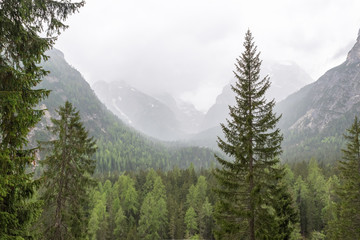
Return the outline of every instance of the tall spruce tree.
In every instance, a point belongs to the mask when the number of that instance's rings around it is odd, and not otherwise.
[[[25,171],[26,167],[35,162],[34,149],[25,148],[29,131],[40,119],[43,111],[35,109],[36,105],[50,93],[43,89],[34,89],[46,73],[38,64],[43,59],[47,60],[44,52],[51,48],[60,32],[67,27],[63,23],[69,15],[76,12],[85,2],[73,3],[69,1],[17,0],[1,0],[0,5],[0,239],[21,239],[29,235],[26,230],[35,216],[38,208],[37,203],[28,201],[33,194],[36,183],[32,179],[32,174]]]
[[[333,229],[331,230],[330,239],[360,239],[360,123],[357,117],[355,117],[353,125],[347,130],[348,134],[343,136],[348,141],[346,149],[343,149],[344,156],[342,161],[340,161],[340,186],[337,191],[337,194],[340,199],[337,208],[338,217],[330,224]]]
[[[280,231],[276,227],[280,225],[275,213],[278,208],[273,205],[278,194],[275,191],[277,184],[281,179],[283,169],[278,166],[279,161],[277,157],[281,152],[281,146],[282,136],[279,129],[276,129],[276,124],[280,118],[273,113],[274,101],[266,101],[265,94],[270,85],[268,76],[260,80],[260,70],[261,62],[251,32],[247,31],[244,44],[245,50],[236,61],[234,74],[237,81],[232,88],[236,95],[236,105],[229,106],[230,117],[227,121],[227,125],[221,124],[226,141],[218,136],[218,146],[231,160],[216,156],[222,168],[215,169],[214,174],[218,181],[219,187],[215,190],[220,198],[216,206],[215,216],[218,228],[216,234],[219,239],[270,239]],[[285,229],[279,232],[286,232]]]
[[[86,231],[89,217],[86,208],[89,203],[88,189],[94,183],[91,177],[95,169],[95,162],[92,158],[96,150],[95,143],[92,137],[88,137],[88,133],[80,120],[79,112],[67,101],[64,106],[57,111],[61,119],[52,119],[53,126],[48,128],[57,138],[48,143],[52,150],[51,154],[45,158],[42,162],[46,170],[43,175],[44,185],[44,190],[42,197],[44,204],[44,210],[42,216],[44,231],[44,238],[53,240],[74,239],[84,239],[86,235]]]

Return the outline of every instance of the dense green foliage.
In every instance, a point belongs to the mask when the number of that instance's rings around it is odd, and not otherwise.
[[[214,239],[212,232],[214,225],[212,210],[215,200],[211,190],[214,183],[210,171],[195,172],[194,168],[183,169],[176,168],[168,172],[150,170],[137,172],[131,172],[119,176],[118,179],[107,179],[94,190],[92,195],[92,210],[89,225],[89,239],[181,239],[194,237],[196,236],[202,239]]]
[[[214,239],[214,234],[219,226],[214,220],[215,203],[219,200],[212,190],[217,187],[217,182],[212,174],[212,170],[206,170],[196,171],[191,167],[187,169],[175,169],[168,171],[153,170],[132,172],[128,172],[119,176],[103,177],[91,196],[89,230],[89,239],[142,239],[153,235],[145,229],[159,229],[155,231],[161,238],[176,239]],[[335,221],[338,213],[337,206],[340,199],[336,192],[340,184],[338,171],[336,166],[332,164],[323,165],[318,163],[314,158],[309,161],[300,161],[289,166],[284,165],[284,176],[275,193],[277,201],[273,205],[276,210],[277,225],[266,235],[266,239],[343,239],[339,236],[331,238],[338,225]],[[151,194],[154,199],[156,195],[166,201],[166,205],[161,210],[151,211],[159,208],[163,201],[158,203],[150,200]],[[286,225],[293,217],[301,219],[298,224]],[[156,180],[160,190],[154,190]],[[161,217],[163,212],[167,211],[166,217]],[[145,213],[149,222],[139,219],[144,219]],[[240,239],[244,238],[246,235],[240,235]],[[288,200],[295,198],[295,202]]]
[[[330,228],[331,232],[331,239],[360,239],[360,160],[360,123],[356,117],[353,124],[347,131],[349,134],[344,136],[347,141],[347,147],[343,150],[344,154],[343,161],[340,161],[340,167],[339,165],[340,175],[339,174],[341,184],[336,191],[339,201],[336,206],[335,218],[334,218]]]
[[[128,172],[120,176],[106,177],[102,178],[101,183],[92,193],[91,215],[89,223],[89,239],[144,239],[148,234],[143,230],[140,236],[140,229],[160,229],[162,225],[166,230],[157,232],[161,238],[176,239],[214,239],[214,233],[220,226],[216,224],[214,216],[216,203],[218,199],[212,190],[217,187],[217,182],[212,174],[212,170],[195,171],[191,167],[185,170],[176,168],[167,172],[150,170],[146,171]],[[343,239],[340,237],[330,238],[335,228],[333,224],[337,217],[337,205],[340,199],[335,192],[340,184],[338,171],[336,166],[332,164],[323,165],[318,163],[314,158],[309,161],[300,161],[289,166],[284,165],[284,176],[276,191],[273,205],[276,213],[277,225],[266,235],[267,239]],[[152,214],[151,205],[153,209],[158,208],[158,203],[150,201],[148,196],[154,194],[154,184],[157,179],[161,179],[161,185],[165,185],[165,194],[161,197],[166,200],[166,206],[167,214],[164,219]],[[146,213],[150,220],[147,224],[139,219]],[[288,224],[292,218],[297,218],[301,221],[296,224]],[[244,238],[246,235],[239,235],[240,239]],[[289,199],[296,199],[295,203]]]
[[[0,146],[0,239],[21,239],[31,234],[25,231],[36,216],[38,209],[37,203],[29,200],[34,192],[36,182],[32,180],[32,175],[25,171],[26,166],[35,162],[34,149],[26,149],[28,131],[41,119],[42,111],[34,109],[39,102],[47,96],[49,92],[43,89],[34,89],[46,74],[45,70],[38,65],[42,59],[47,59],[45,51],[51,48],[60,32],[67,27],[63,23],[69,15],[77,11],[85,2],[73,3],[66,1],[48,1],[36,0],[32,1],[4,0],[0,3],[0,137],[1,141]],[[41,38],[40,34],[47,35]]]
[[[49,155],[40,163],[44,166],[43,181],[43,188],[40,192],[43,203],[43,207],[42,222],[44,239],[84,239],[87,227],[88,218],[86,212],[89,200],[88,191],[94,182],[91,178],[94,172],[95,166],[95,161],[92,157],[96,151],[94,138],[88,138],[88,133],[85,129],[80,119],[79,113],[73,107],[71,103],[66,102],[64,106],[59,108],[57,112],[60,117],[59,119],[52,119],[52,125],[48,129],[56,139],[45,143],[51,151]]]
[[[342,126],[340,130],[336,128],[331,126],[338,124],[345,124],[339,121],[335,124],[332,124],[326,129],[322,131],[305,130],[301,131],[284,131],[284,141],[281,147],[285,150],[281,156],[282,160],[286,162],[294,162],[301,161],[304,159],[309,159],[313,157],[321,161],[329,162],[334,163],[340,159],[342,155],[341,150],[345,144],[344,140],[341,134],[346,127]]]
[[[300,218],[299,230],[302,237],[306,239],[325,239],[325,237],[331,229],[329,229],[329,225],[333,218],[335,197],[334,192],[339,182],[336,173],[334,165],[323,166],[319,165],[315,159],[312,159],[308,162],[302,161],[292,165],[293,172],[287,168],[287,181],[290,186],[292,186],[290,190],[296,202],[296,207],[298,210]],[[324,173],[328,173],[325,177]]]
[[[283,176],[282,169],[279,165],[278,157],[281,152],[280,144],[282,139],[279,129],[276,129],[276,123],[280,120],[273,112],[274,100],[267,102],[264,95],[270,86],[269,78],[260,79],[260,69],[261,63],[251,32],[247,31],[244,44],[245,50],[237,61],[235,74],[236,82],[232,89],[236,95],[236,105],[229,107],[230,117],[227,121],[227,125],[221,125],[226,141],[218,137],[218,145],[221,150],[234,159],[228,160],[217,156],[217,160],[223,168],[213,171],[220,185],[215,191],[219,196],[216,211],[216,217],[218,226],[217,235],[219,239],[267,239],[270,235],[274,239],[289,239],[292,232],[291,227],[296,221],[296,215],[292,205],[291,195],[287,193],[287,187],[280,184]]]

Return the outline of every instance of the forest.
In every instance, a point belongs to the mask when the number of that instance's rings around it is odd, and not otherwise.
[[[102,135],[90,134],[90,127],[80,114],[88,108],[92,111],[97,108],[94,104],[78,110],[68,99],[56,106],[55,117],[51,117],[43,135],[39,133],[36,145],[30,143],[29,135],[45,114],[45,110],[38,105],[52,93],[47,88],[39,88],[42,78],[50,74],[39,64],[48,58],[45,52],[52,48],[59,34],[68,27],[64,21],[84,5],[84,1],[76,3],[69,1],[29,1],[5,0],[0,2],[0,141],[0,239],[12,240],[33,239],[210,239],[360,239],[360,123],[356,116],[342,136],[312,138],[307,141],[322,141],[331,149],[319,149],[320,159],[312,158],[312,151],[303,154],[295,150],[297,161],[285,162],[282,153],[283,134],[277,125],[282,117],[274,111],[276,101],[265,99],[264,95],[270,86],[269,77],[260,78],[261,59],[250,30],[246,32],[243,45],[244,50],[236,60],[234,73],[236,82],[231,88],[236,94],[236,104],[229,107],[229,118],[221,126],[224,136],[218,138],[218,153],[203,147],[179,147],[175,144],[159,144],[123,127],[121,131],[108,131],[118,125],[110,117],[110,128]],[[332,147],[340,150],[334,159],[327,159]]]

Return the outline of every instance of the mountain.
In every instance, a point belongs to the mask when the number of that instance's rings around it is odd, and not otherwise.
[[[169,169],[175,166],[184,168],[193,163],[195,167],[208,167],[214,161],[213,152],[205,148],[195,147],[186,147],[179,144],[162,142],[147,137],[125,124],[113,114],[103,105],[80,73],[66,62],[63,53],[58,50],[52,50],[46,53],[50,56],[50,59],[42,64],[45,69],[51,72],[44,78],[37,88],[44,88],[52,90],[49,97],[40,103],[39,107],[47,110],[41,122],[31,132],[29,136],[32,141],[39,140],[48,140],[52,137],[47,134],[46,126],[50,124],[50,117],[57,117],[56,109],[68,99],[80,112],[81,118],[89,132],[97,141],[98,150],[95,157],[97,161],[96,171],[101,174],[131,170],[154,168]]]
[[[360,30],[356,42],[348,54],[345,62],[329,70],[315,82],[306,86],[297,92],[291,95],[277,105],[276,111],[283,114],[282,118],[279,125],[285,134],[284,151],[285,158],[290,159],[299,158],[300,155],[308,154],[308,158],[313,156],[320,159],[326,159],[335,160],[341,158],[341,153],[340,149],[343,145],[343,139],[341,135],[345,133],[345,129],[349,128],[353,121],[355,116],[360,114]]]
[[[101,101],[116,115],[126,123],[138,130],[149,136],[162,140],[172,141],[184,138],[188,134],[196,132],[203,118],[203,114],[196,110],[192,104],[187,103],[176,100],[169,94],[164,94],[155,96],[151,96],[140,91],[129,85],[123,81],[113,82],[109,83],[102,81],[94,83],[93,88]]]
[[[165,140],[174,140],[180,138],[182,133],[179,129],[179,123],[173,111],[169,107],[158,100],[130,86],[124,82],[113,82],[109,83],[103,81],[99,82],[96,82],[93,86],[94,91],[101,101],[116,115],[126,123],[145,134],[158,139]]]
[[[275,98],[277,102],[283,99],[287,96],[304,86],[312,81],[311,77],[302,69],[296,64],[292,62],[286,62],[264,61],[262,65],[261,72],[261,76],[263,77],[267,75],[270,77],[271,86],[265,96],[269,99]],[[220,123],[224,123],[229,114],[228,105],[235,105],[235,93],[231,90],[230,83],[223,88],[222,93],[217,97],[216,102],[208,111],[205,116],[202,125],[202,130],[205,131],[214,127],[219,126]]]
[[[194,105],[188,102],[185,102],[179,99],[175,99],[174,97],[169,94],[164,93],[166,94],[156,95],[155,98],[162,102],[170,108],[174,113],[180,125],[180,130],[187,135],[197,133],[199,130],[205,114],[196,109]]]

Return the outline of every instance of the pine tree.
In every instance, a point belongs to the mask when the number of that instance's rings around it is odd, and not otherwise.
[[[338,214],[337,221],[333,225],[336,230],[336,232],[332,234],[334,239],[356,239],[360,239],[360,123],[355,116],[354,124],[347,130],[349,135],[344,135],[345,139],[348,141],[346,149],[343,150],[344,156],[339,168],[340,172],[340,180],[341,184],[337,192],[337,194],[340,199],[338,205]]]
[[[46,75],[46,71],[39,66],[40,61],[47,58],[43,52],[51,48],[60,32],[67,27],[63,23],[69,15],[77,11],[85,2],[73,3],[66,1],[47,1],[35,0],[31,1],[4,0],[0,2],[0,134],[0,239],[16,238],[21,239],[30,235],[26,230],[36,216],[39,209],[38,203],[29,200],[32,196],[37,183],[32,180],[32,174],[25,171],[27,167],[35,162],[35,149],[26,148],[28,133],[40,119],[43,111],[34,109],[38,103],[48,95],[49,91],[42,89],[35,89],[42,77]],[[43,37],[39,35],[46,33]]]
[[[85,129],[80,119],[79,112],[67,101],[64,106],[57,111],[61,119],[52,119],[52,125],[49,129],[53,135],[58,137],[48,143],[53,151],[42,163],[46,169],[43,175],[44,185],[44,193],[41,195],[44,202],[44,211],[42,216],[44,227],[44,233],[45,239],[82,239],[86,233],[88,219],[86,211],[86,207],[89,203],[88,188],[93,185],[92,175],[95,168],[95,162],[92,158],[96,150],[95,143],[92,137],[88,137],[88,133]],[[106,205],[106,195],[104,201]]]
[[[216,190],[220,200],[216,206],[216,211],[215,215],[218,227],[217,236],[222,239],[266,239],[273,230],[275,222],[273,202],[271,201],[274,197],[272,192],[278,181],[282,170],[277,166],[279,161],[277,157],[281,152],[281,146],[282,136],[276,126],[279,119],[273,112],[274,100],[267,102],[264,95],[270,85],[268,76],[260,80],[260,70],[261,62],[251,32],[247,31],[244,44],[245,50],[237,61],[235,74],[236,82],[232,89],[236,95],[236,106],[229,106],[230,117],[227,121],[227,125],[221,124],[226,141],[218,137],[218,146],[231,160],[216,156],[222,168],[215,169],[214,173],[220,186]]]

